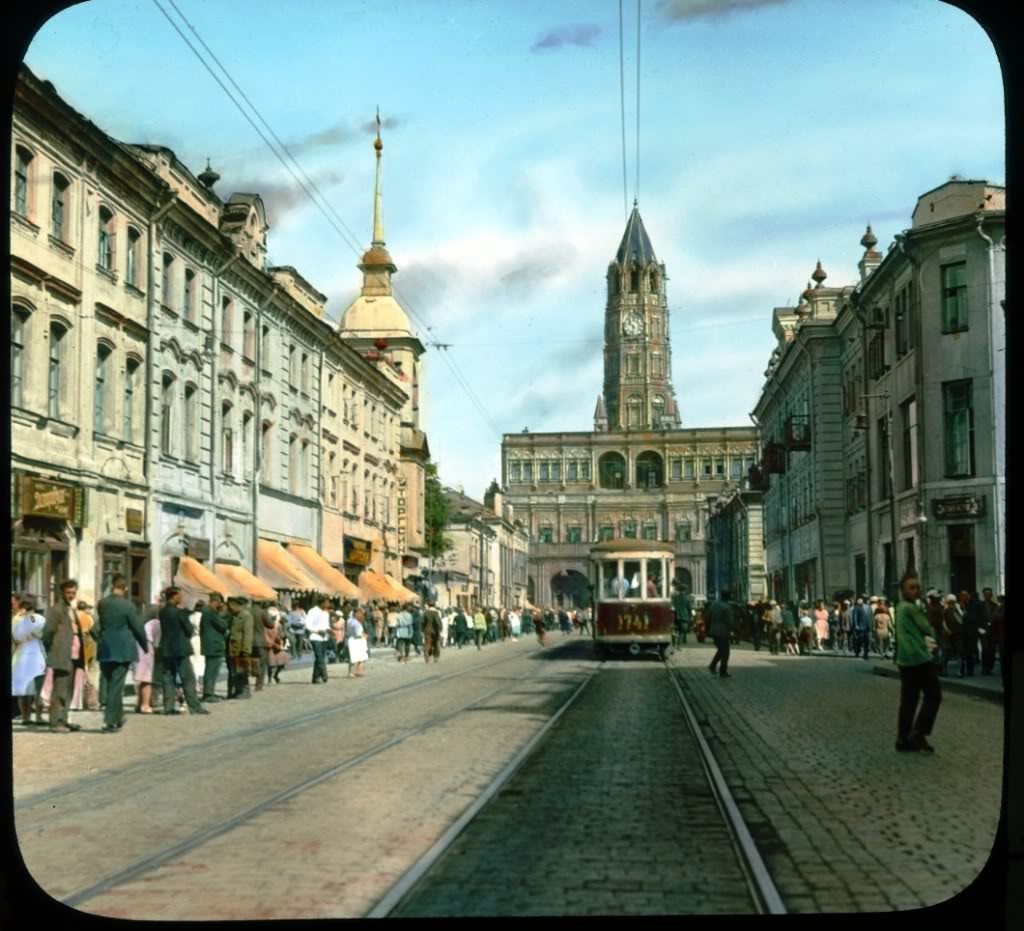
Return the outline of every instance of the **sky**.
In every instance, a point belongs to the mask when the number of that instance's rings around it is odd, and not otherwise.
[[[619,53],[619,4],[611,0],[363,0],[90,0],[47,21],[30,46],[25,62],[76,109],[121,141],[165,145],[198,174],[210,157],[223,199],[234,191],[261,192],[269,212],[269,261],[295,267],[329,298],[328,313],[337,319],[359,291],[358,254],[314,206],[164,16],[162,7],[198,46],[180,11],[299,162],[364,250],[372,237],[373,119],[379,105],[384,126],[384,222],[388,248],[398,268],[394,287],[426,344],[425,429],[443,481],[478,497],[499,473],[501,433],[589,430],[601,385],[605,274],[625,228]],[[667,268],[675,388],[684,427],[745,425],[759,395],[773,341],[771,308],[795,302],[820,258],[831,286],[855,283],[864,227],[870,221],[883,251],[909,223],[917,197],[955,175],[1004,182],[1004,104],[999,64],[987,35],[965,12],[936,0],[647,0],[640,7],[639,184],[637,189],[637,1],[623,0],[628,203],[636,196],[657,256]],[[481,414],[441,356],[446,352],[479,401]]]

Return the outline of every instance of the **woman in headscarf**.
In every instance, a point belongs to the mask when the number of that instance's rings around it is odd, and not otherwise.
[[[34,612],[34,599],[27,595],[12,596],[12,695],[17,698],[24,725],[32,725],[32,710],[35,705],[36,724],[43,724],[40,694],[46,673],[46,657],[42,642],[45,619]]]
[[[137,692],[136,713],[149,714],[155,713],[152,707],[152,690],[154,678],[154,668],[157,650],[160,642],[160,621],[157,615],[145,623],[144,628],[148,644],[148,650],[144,652],[138,647],[137,660],[131,669]]]
[[[875,611],[873,620],[879,651],[883,658],[888,658],[892,629],[892,617],[886,599],[879,599]]]

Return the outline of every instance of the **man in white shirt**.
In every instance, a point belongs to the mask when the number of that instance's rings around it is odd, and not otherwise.
[[[314,659],[312,683],[327,682],[327,673],[326,654],[328,639],[330,635],[330,618],[329,614],[330,600],[325,595],[318,605],[310,609],[306,616],[305,623],[308,638],[314,653]]]

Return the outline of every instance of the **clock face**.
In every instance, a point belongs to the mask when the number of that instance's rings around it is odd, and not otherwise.
[[[643,331],[643,318],[638,312],[634,311],[629,314],[625,319],[623,325],[623,332],[628,336],[639,336]]]

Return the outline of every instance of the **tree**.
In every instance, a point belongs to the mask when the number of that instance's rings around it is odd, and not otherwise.
[[[424,525],[426,552],[431,561],[444,557],[454,546],[452,539],[445,532],[449,524],[448,504],[443,492],[436,463],[428,461],[425,468],[425,502]]]

